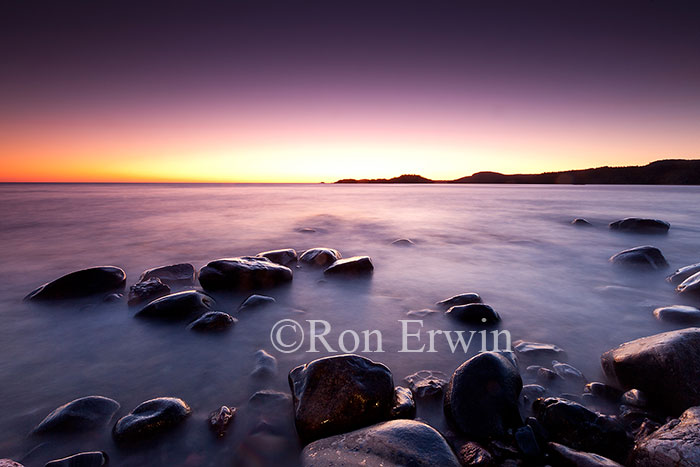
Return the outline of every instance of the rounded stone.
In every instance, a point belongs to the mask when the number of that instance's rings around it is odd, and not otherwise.
[[[170,294],[171,290],[169,286],[161,282],[161,280],[156,277],[152,277],[131,286],[129,292],[128,305],[131,306],[150,302],[156,299]]]
[[[34,428],[33,433],[40,434],[52,432],[64,432],[89,430],[103,426],[109,422],[120,407],[120,404],[114,400],[103,396],[89,396],[74,400],[55,409],[48,415]]]
[[[472,303],[470,304],[453,306],[447,310],[445,314],[453,318],[466,323],[485,324],[493,324],[501,321],[501,319],[498,313],[493,310],[493,308],[488,305],[481,303]]]
[[[336,260],[334,263],[324,270],[324,274],[329,275],[360,276],[372,274],[374,267],[370,257],[366,256],[355,256],[349,258]]]
[[[321,267],[325,267],[330,265],[343,257],[337,250],[329,248],[319,247],[306,250],[299,258],[300,262],[311,265]]]
[[[210,331],[220,331],[225,330],[237,323],[237,319],[226,313],[218,311],[212,311],[205,313],[188,326],[191,330],[203,332]]]
[[[83,298],[93,295],[107,293],[124,288],[126,281],[126,273],[120,268],[113,266],[99,266],[70,273],[43,285],[36,289],[26,296],[25,300],[37,301],[60,300]]]
[[[668,263],[659,249],[655,247],[646,245],[624,250],[610,257],[609,261],[613,264],[639,268],[656,270],[668,267]]]
[[[659,320],[662,321],[691,324],[700,322],[700,309],[691,306],[677,305],[658,308],[653,311],[654,316]]]
[[[190,290],[167,295],[151,302],[140,310],[136,315],[138,317],[162,319],[163,320],[181,320],[200,316],[204,313],[210,311],[215,302],[210,296],[195,290]]]
[[[261,288],[270,288],[290,282],[293,276],[291,271],[288,267],[277,264],[263,257],[239,257],[216,260],[209,263],[200,270],[199,279],[200,283],[205,290],[218,291],[249,291]]]
[[[256,256],[264,257],[275,263],[286,266],[293,263],[297,262],[298,256],[296,250],[292,249],[280,249],[278,250],[274,250],[262,252],[257,254]]]
[[[435,304],[447,309],[453,306],[464,305],[475,303],[482,303],[482,299],[479,294],[475,293],[462,293],[464,294],[459,294],[438,302]]]
[[[621,220],[616,221],[609,224],[609,229],[625,232],[652,234],[663,234],[667,233],[671,225],[667,222],[656,219],[638,218],[626,218]]]
[[[191,409],[184,401],[178,398],[166,397],[161,397],[144,402],[138,406],[130,413],[118,421],[114,427],[113,436],[117,442],[135,442],[144,440],[160,434],[167,430],[180,424],[190,415]]]

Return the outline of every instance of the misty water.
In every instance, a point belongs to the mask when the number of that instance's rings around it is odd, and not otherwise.
[[[513,338],[557,344],[568,352],[569,361],[592,381],[602,379],[598,357],[605,350],[632,339],[679,327],[657,321],[651,311],[663,305],[686,304],[663,278],[675,268],[700,261],[700,187],[423,185],[100,185],[0,184],[0,257],[0,456],[23,461],[29,467],[84,450],[105,450],[115,465],[296,465],[301,447],[295,439],[291,406],[259,408],[247,402],[251,395],[264,388],[289,393],[287,373],[294,367],[329,353],[307,353],[308,345],[291,355],[277,352],[270,343],[270,329],[279,319],[326,320],[333,326],[328,341],[337,349],[337,336],[346,329],[382,331],[384,352],[363,354],[390,367],[398,386],[407,375],[423,369],[450,372],[481,348],[475,341],[467,354],[451,352],[447,342],[438,338],[435,353],[401,353],[401,319],[423,319],[423,338],[429,330],[481,330],[434,312],[421,318],[407,313],[412,310],[436,309],[435,302],[461,292],[478,292],[503,318],[497,329],[508,330]],[[190,261],[198,269],[211,260],[282,248],[306,249],[319,246],[337,248],[343,256],[370,255],[376,269],[371,279],[325,279],[321,269],[295,267],[292,285],[265,291],[278,300],[273,306],[236,315],[236,310],[247,294],[215,295],[219,309],[235,315],[240,321],[227,333],[201,334],[186,330],[186,323],[163,323],[135,319],[126,302],[102,303],[100,299],[50,306],[29,305],[21,299],[35,287],[71,271],[97,265],[117,265],[127,272],[127,291],[145,268]],[[122,404],[116,420],[147,399],[160,396],[182,397],[194,412],[181,427],[145,445],[127,448],[113,444],[110,426],[82,435],[37,437],[28,434],[55,407],[85,395],[104,395]],[[667,271],[644,273],[613,267],[607,259],[620,250],[646,244],[660,247],[671,266]],[[628,216],[656,217],[672,223],[668,236],[617,233],[606,228],[609,222]],[[223,404],[240,408],[225,438],[216,440],[206,425],[207,415]],[[254,353],[263,348],[278,359],[277,376],[253,379]],[[442,431],[445,423],[439,407],[418,404],[418,416]],[[574,217],[586,217],[595,227],[581,228],[569,225]],[[410,238],[416,244],[407,248],[391,244],[397,238]]]

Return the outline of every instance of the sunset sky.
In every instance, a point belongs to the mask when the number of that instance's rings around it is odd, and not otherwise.
[[[388,177],[415,172],[434,179],[454,179],[483,169],[511,173],[536,172],[609,165],[637,165],[664,158],[700,158],[700,15],[695,2],[544,2],[312,1],[188,2],[62,1],[3,1],[0,6],[0,181],[113,181],[328,182],[341,178]]]

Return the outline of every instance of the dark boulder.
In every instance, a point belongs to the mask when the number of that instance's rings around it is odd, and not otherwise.
[[[349,258],[337,260],[330,266],[324,270],[324,274],[330,275],[361,276],[371,274],[375,269],[369,256],[355,256]]]
[[[448,384],[448,379],[447,375],[440,371],[422,370],[403,378],[408,385],[413,394],[417,398],[432,398],[437,397],[441,398],[443,395],[444,389]]]
[[[566,360],[566,353],[556,345],[544,343],[530,342],[519,340],[513,344],[513,349],[519,360],[525,364],[548,364],[553,360]]]
[[[157,278],[164,283],[172,286],[176,285],[187,286],[195,284],[196,272],[192,264],[184,263],[171,265],[158,267],[146,270],[141,275],[139,281],[141,282],[153,278]]]
[[[269,288],[290,282],[292,278],[292,271],[288,267],[277,264],[263,257],[239,257],[212,261],[200,270],[199,279],[200,283],[205,290],[218,291],[248,291],[260,288]]]
[[[491,453],[477,443],[472,441],[468,441],[461,445],[458,450],[457,455],[461,465],[466,466],[491,467],[495,467],[496,464]]]
[[[518,400],[522,387],[522,381],[518,371],[511,361],[500,353],[492,352],[485,352],[476,355],[456,369],[445,392],[444,403],[444,410],[447,420],[465,434],[476,439],[505,436],[508,429],[523,425],[518,408]]]
[[[281,249],[277,250],[274,250],[262,252],[257,254],[256,256],[264,257],[273,262],[282,265],[286,266],[293,263],[297,262],[298,256],[296,250],[292,249]]]
[[[416,412],[416,407],[412,392],[408,388],[397,386],[394,392],[394,402],[390,414],[390,419],[414,419]]]
[[[208,422],[211,430],[215,433],[218,438],[220,438],[224,436],[227,430],[228,426],[232,421],[235,416],[237,409],[234,407],[221,406],[218,410],[214,411],[209,416]]]
[[[164,320],[178,320],[189,319],[200,316],[204,313],[210,311],[215,302],[210,296],[195,290],[190,290],[167,295],[151,302],[140,310],[136,315],[137,317],[161,319]]]
[[[673,419],[644,438],[638,441],[632,453],[632,465],[639,467],[671,466],[678,467],[695,467],[700,465],[700,407],[692,407],[684,412],[679,419]]]
[[[533,430],[530,426],[526,425],[517,429],[514,434],[515,441],[519,451],[521,452],[526,459],[531,459],[539,457],[542,455],[542,450],[537,440]]]
[[[685,266],[678,269],[672,274],[667,277],[666,280],[674,285],[678,285],[690,277],[700,272],[700,263],[696,263],[691,265]]]
[[[274,303],[277,301],[272,297],[263,295],[253,294],[246,298],[246,300],[239,306],[238,311],[240,312],[257,308],[260,308]]]
[[[222,331],[227,329],[234,325],[238,320],[225,312],[215,311],[211,311],[205,313],[188,326],[191,330],[204,332],[209,331]]]
[[[149,302],[169,294],[171,290],[169,286],[163,283],[157,277],[153,277],[138,283],[131,286],[129,292],[128,305],[131,306]]]
[[[579,227],[592,227],[592,224],[587,220],[583,218],[576,218],[570,223],[573,225]]]
[[[621,220],[616,221],[609,224],[609,229],[625,232],[652,234],[663,234],[667,233],[671,225],[667,222],[655,219],[635,218],[626,218]]]
[[[691,306],[679,305],[670,306],[658,308],[653,311],[654,316],[661,321],[671,322],[685,324],[700,323],[700,309]]]
[[[639,408],[647,408],[649,404],[648,401],[648,397],[641,391],[637,389],[632,389],[627,391],[622,395],[621,400],[622,404]]]
[[[299,436],[306,442],[363,427],[389,418],[394,399],[394,386],[391,372],[386,366],[357,355],[341,355],[322,358],[295,368],[289,374],[289,383],[293,396],[296,426]]]
[[[481,298],[479,294],[475,293],[464,293],[462,294],[456,295],[441,301],[440,301],[435,304],[442,307],[445,309],[455,306],[462,305],[466,305],[474,303],[483,303]]]
[[[548,446],[550,454],[550,458],[551,462],[554,467],[622,467],[622,465],[609,459],[594,453],[582,452],[575,450],[561,444],[551,442]]]
[[[107,293],[124,288],[126,281],[126,273],[120,268],[113,266],[100,266],[77,271],[63,276],[36,289],[26,296],[25,300],[37,301],[54,300],[74,299],[88,297],[92,295]]]
[[[160,434],[182,423],[192,413],[190,408],[181,398],[161,397],[144,402],[138,406],[129,414],[121,418],[114,427],[113,435],[117,442],[138,442]]]
[[[319,440],[308,445],[302,452],[302,464],[307,467],[346,466],[362,465],[391,467],[406,466],[418,467],[423,466],[459,467],[459,462],[449,445],[439,432],[426,424],[410,420],[395,420],[382,423],[369,427]]]
[[[620,390],[614,387],[601,382],[592,382],[585,385],[584,390],[584,394],[590,394],[599,399],[612,403],[618,403],[622,396],[623,392]]]
[[[652,246],[640,246],[625,250],[611,256],[609,260],[612,264],[656,270],[668,267],[668,263],[659,249]]]
[[[325,267],[330,265],[336,261],[342,258],[341,254],[336,250],[328,248],[313,248],[308,250],[307,250],[299,257],[299,261],[303,263],[320,267]]]
[[[499,314],[488,305],[481,303],[470,303],[472,304],[452,306],[444,313],[452,318],[453,318],[466,323],[485,324],[493,324],[498,322],[501,320]]]
[[[677,286],[676,291],[681,294],[690,295],[700,294],[700,273],[696,273],[685,280]]]
[[[60,459],[48,462],[45,467],[100,467],[106,465],[108,461],[106,453],[99,451],[94,451],[90,452],[84,452]]]
[[[47,415],[41,423],[34,428],[33,433],[40,434],[54,432],[82,431],[97,428],[105,425],[109,422],[120,407],[120,404],[114,400],[100,396],[89,396],[74,400],[57,408]]]
[[[700,404],[700,331],[699,327],[667,332],[638,339],[624,344],[603,354],[601,360],[604,373],[624,389],[638,389],[646,393],[653,405],[665,408],[673,414],[679,414],[686,409]]]

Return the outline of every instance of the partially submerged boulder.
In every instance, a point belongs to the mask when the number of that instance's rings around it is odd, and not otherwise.
[[[477,324],[494,324],[501,321],[500,315],[490,306],[482,303],[470,303],[472,304],[452,306],[445,314],[459,321]]]
[[[190,286],[195,283],[196,275],[196,271],[192,264],[186,263],[181,263],[172,265],[158,267],[146,270],[141,275],[139,281],[141,282],[153,278],[157,278],[165,284],[172,286],[176,285],[185,286]]]
[[[421,370],[404,378],[404,380],[408,385],[413,394],[417,398],[425,398],[442,397],[445,388],[448,384],[448,376],[444,373],[439,371]]]
[[[216,260],[209,263],[200,270],[199,279],[200,283],[205,290],[216,291],[251,291],[257,289],[275,287],[290,282],[292,278],[292,271],[288,267],[277,264],[263,257],[239,257]]]
[[[567,357],[565,352],[559,347],[553,344],[533,342],[518,340],[513,345],[513,349],[519,360],[523,362],[523,364],[548,364],[553,360],[565,361]]]
[[[575,219],[571,221],[571,224],[578,227],[592,227],[592,224],[587,220],[583,218],[575,218]]]
[[[696,273],[685,280],[677,286],[676,291],[679,293],[686,295],[696,294],[700,294],[700,273]]]
[[[26,296],[24,300],[37,301],[62,300],[83,298],[98,294],[108,293],[124,288],[126,281],[126,273],[120,268],[113,266],[99,266],[70,273],[43,285],[36,289]]]
[[[138,406],[130,413],[119,420],[114,427],[113,435],[117,442],[139,442],[160,434],[182,423],[191,414],[191,409],[182,399],[170,397],[161,397],[144,402]]]
[[[152,277],[150,278],[132,285],[129,290],[128,306],[133,306],[150,302],[156,299],[170,294],[171,290],[169,286],[161,282],[161,280],[156,277]]]
[[[291,249],[283,249],[267,251],[259,253],[256,256],[264,257],[275,263],[282,265],[287,266],[297,261],[298,257],[296,250],[289,248]]]
[[[367,275],[373,273],[374,267],[370,257],[366,256],[355,256],[345,259],[340,259],[336,261],[324,270],[324,274],[329,275],[360,276]]]
[[[114,400],[103,396],[89,396],[74,400],[55,409],[48,415],[34,428],[33,433],[38,434],[58,432],[68,432],[90,430],[106,425],[112,418],[120,407],[120,404]]]
[[[640,246],[624,250],[610,257],[609,261],[614,264],[645,269],[657,270],[668,267],[668,263],[659,249],[655,247],[646,245],[647,246]]]
[[[224,312],[216,311],[211,311],[205,313],[189,325],[189,329],[200,332],[213,331],[222,331],[227,329],[237,323],[237,319]]]
[[[107,454],[101,451],[93,451],[89,452],[84,452],[72,455],[64,458],[51,461],[47,463],[45,467],[100,467],[106,465],[108,461]]]
[[[700,323],[700,309],[691,306],[679,305],[673,305],[664,307],[657,308],[652,312],[656,318],[661,321],[671,322],[685,324]]]
[[[200,316],[204,313],[210,311],[215,302],[210,296],[195,290],[190,290],[164,296],[151,302],[139,311],[136,315],[137,317],[161,319],[164,320],[179,320],[195,318]]]
[[[678,269],[672,274],[667,277],[666,280],[674,285],[678,285],[690,277],[700,272],[700,263],[696,263],[691,265],[685,266]]]
[[[632,465],[639,467],[671,466],[678,467],[688,467],[700,465],[700,406],[696,406],[685,411],[679,419],[673,419],[646,437],[638,441],[632,453]]]
[[[239,306],[238,311],[240,312],[257,308],[260,308],[275,303],[276,301],[273,297],[262,295],[256,294],[252,294]]]
[[[318,248],[313,248],[305,251],[299,258],[299,262],[320,267],[325,267],[330,265],[343,257],[337,250],[323,247]]]
[[[443,300],[435,304],[445,309],[460,305],[466,305],[474,303],[483,303],[481,298],[479,294],[475,293],[462,293]]]
[[[638,218],[631,217],[616,221],[609,224],[609,229],[624,232],[651,234],[663,234],[667,233],[670,227],[669,223],[658,219]]]

